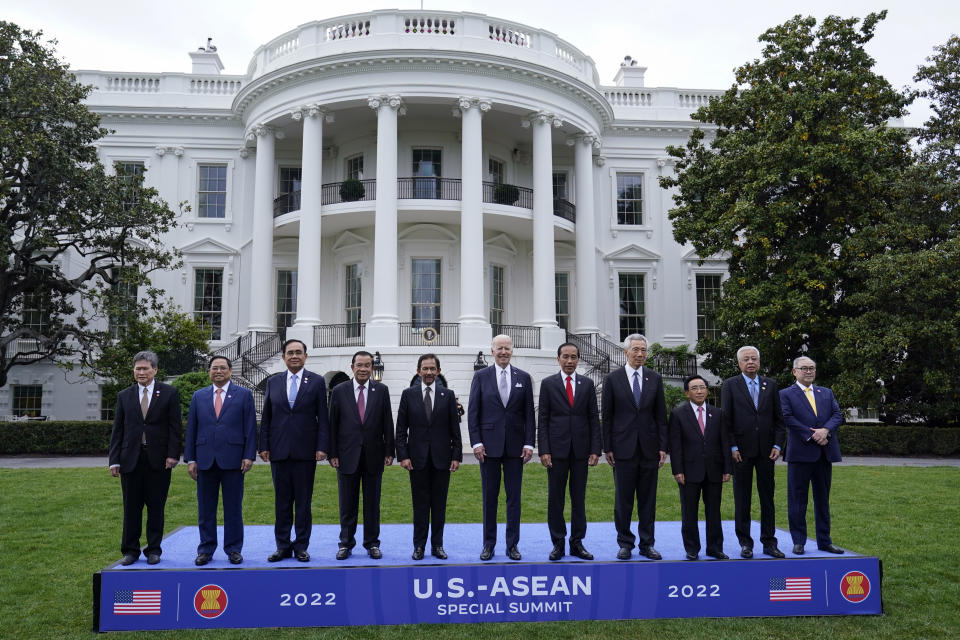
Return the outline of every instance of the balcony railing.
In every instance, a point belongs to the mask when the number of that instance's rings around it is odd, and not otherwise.
[[[553,205],[553,209],[554,215],[574,223],[576,222],[575,210],[575,206],[567,200],[560,198],[554,198]]]
[[[364,180],[350,180],[342,182],[328,183],[321,186],[321,205],[327,205],[358,201],[376,201],[376,179],[366,179]]]
[[[679,355],[673,354],[659,354],[650,359],[649,365],[655,370],[665,377],[672,378],[684,378],[688,376],[697,374],[697,360],[696,355],[692,354]]]
[[[399,346],[459,346],[459,323],[441,323],[435,327],[414,326],[414,323],[399,323]]]
[[[514,348],[519,348],[540,349],[540,327],[504,324],[492,324],[493,335],[499,335],[503,334],[508,336],[512,339]]]
[[[301,191],[297,190],[292,192],[279,195],[273,202],[273,216],[277,217],[293,211],[298,211],[301,207]]]
[[[434,177],[405,177],[397,180],[397,199],[416,199],[461,200],[461,179]]]
[[[313,340],[313,348],[319,348],[332,347],[355,346],[359,347],[365,345],[365,323],[344,323],[342,324],[319,325],[314,327]]]
[[[507,184],[484,181],[483,184],[483,202],[517,207],[529,209],[533,209],[533,192],[530,188]]]

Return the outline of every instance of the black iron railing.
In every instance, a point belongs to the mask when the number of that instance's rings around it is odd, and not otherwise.
[[[574,223],[576,222],[575,207],[573,204],[566,200],[561,198],[554,198],[553,203],[553,209],[554,215]]]
[[[365,323],[345,323],[341,324],[319,325],[314,327],[313,340],[313,346],[317,348],[351,346],[363,346],[365,342]]]
[[[685,354],[681,355],[673,354],[658,354],[648,360],[647,364],[654,370],[659,372],[662,376],[670,378],[684,378],[697,373],[697,357],[693,354]]]
[[[321,205],[327,205],[358,201],[371,201],[376,200],[376,179],[366,179],[364,180],[352,180],[323,184],[321,188]]]
[[[293,211],[298,211],[301,207],[301,191],[297,190],[292,192],[279,195],[273,202],[273,216],[277,217]]]
[[[513,206],[528,209],[533,209],[533,190],[526,187],[521,187],[514,185],[484,181],[483,184],[483,202]]]
[[[514,348],[522,348],[539,349],[541,344],[540,339],[540,328],[533,326],[514,325],[508,324],[492,324],[493,335],[507,335],[512,339]]]
[[[434,177],[405,177],[397,179],[397,199],[425,199],[448,200],[461,200],[461,179]]]
[[[196,363],[200,369],[207,370],[211,357],[218,356],[228,357],[233,365],[231,381],[253,392],[256,410],[258,414],[262,411],[266,381],[269,376],[268,372],[259,365],[280,353],[282,341],[280,334],[276,332],[249,332],[209,354],[198,354]]]
[[[399,323],[399,346],[459,346],[459,323],[441,323],[437,326],[424,327],[410,323]]]

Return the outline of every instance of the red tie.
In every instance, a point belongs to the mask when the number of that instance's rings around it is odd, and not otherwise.
[[[222,407],[222,395],[223,389],[217,387],[216,391],[215,402],[214,406],[215,412],[216,417],[220,418],[219,417]]]
[[[566,391],[567,397],[571,407],[573,406],[574,402],[574,398],[572,384],[572,380],[571,376],[567,376],[566,381]]]
[[[360,384],[359,389],[359,393],[358,397],[357,402],[358,411],[361,422],[362,422],[364,418],[365,408],[365,402],[363,393],[364,391],[364,386]]]
[[[705,424],[703,414],[703,407],[699,406],[697,409],[698,415],[698,420],[702,435],[705,433]]]

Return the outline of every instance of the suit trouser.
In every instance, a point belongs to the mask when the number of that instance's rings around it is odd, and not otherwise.
[[[121,550],[122,555],[140,556],[140,538],[142,530],[143,508],[147,508],[146,539],[145,554],[162,554],[161,543],[163,536],[165,504],[171,479],[171,469],[154,470],[150,467],[146,450],[142,448],[134,471],[127,473],[120,473],[124,516],[122,533]]]
[[[723,539],[720,508],[722,492],[722,483],[710,481],[705,478],[702,482],[690,482],[688,479],[684,485],[680,485],[682,520],[681,532],[684,548],[687,553],[698,554],[701,548],[698,524],[699,503],[702,495],[704,509],[707,553],[722,552]]]
[[[425,547],[429,528],[432,547],[442,546],[446,507],[450,477],[449,468],[437,469],[429,460],[423,469],[414,469],[409,472],[413,507],[413,547]]]
[[[564,457],[560,458],[551,456],[552,467],[547,470],[548,488],[548,503],[547,520],[551,538],[554,545],[564,544],[566,536],[566,525],[564,519],[565,496],[569,479],[569,491],[571,503],[571,515],[570,542],[571,546],[581,542],[585,535],[587,524],[585,510],[585,500],[588,471],[587,458]]]
[[[659,463],[657,459],[646,460],[638,456],[628,458],[616,458],[614,468],[615,498],[614,517],[619,547],[632,547],[636,541],[641,549],[654,545],[655,535],[656,498]],[[638,519],[638,534],[635,538],[630,529],[633,513],[634,500],[636,500]]]
[[[198,553],[212,554],[217,549],[217,508],[221,489],[223,497],[223,549],[226,554],[242,551],[244,535],[242,516],[242,507],[244,480],[240,468],[232,469],[221,469],[215,461],[209,469],[198,471],[197,491],[198,505],[198,520],[200,539]]]
[[[480,467],[482,483],[483,517],[483,547],[494,547],[497,539],[497,517],[501,476],[502,472],[506,496],[506,544],[508,549],[517,545],[519,541],[523,463],[523,459],[519,457],[508,457],[494,458],[486,456]]]
[[[806,515],[808,500],[808,487],[812,484],[814,504],[816,538],[818,547],[823,547],[831,544],[829,498],[832,475],[832,464],[821,451],[821,457],[815,462],[788,462],[787,490],[789,527],[794,544],[805,544],[807,537]]]
[[[753,475],[756,468],[756,481],[761,513],[760,541],[763,547],[776,546],[777,540],[775,533],[774,480],[774,463],[766,454],[744,459],[740,463],[734,462],[733,484],[735,503],[735,530],[740,545],[753,549],[754,541],[750,534],[751,522],[751,504],[753,488]]]
[[[275,492],[275,531],[276,547],[278,551],[285,552],[292,546],[295,552],[306,551],[309,545],[312,528],[312,515],[311,508],[316,468],[316,459],[300,460],[287,459],[280,461],[271,461],[271,471]],[[291,525],[295,526],[296,540],[291,544]]]
[[[338,493],[341,530],[339,540],[339,547],[352,549],[356,545],[355,535],[357,527],[361,486],[363,493],[363,548],[380,547],[379,533],[380,529],[380,497],[383,468],[382,464],[375,469],[368,469],[365,455],[362,451],[357,469],[354,473],[344,473],[338,470]]]

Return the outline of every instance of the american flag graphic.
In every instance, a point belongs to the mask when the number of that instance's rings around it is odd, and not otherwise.
[[[811,577],[806,577],[802,578],[790,577],[787,578],[781,577],[770,578],[769,587],[769,595],[770,601],[808,601],[812,599],[811,588]]]
[[[161,590],[116,590],[114,594],[113,615],[153,615],[161,613]]]

